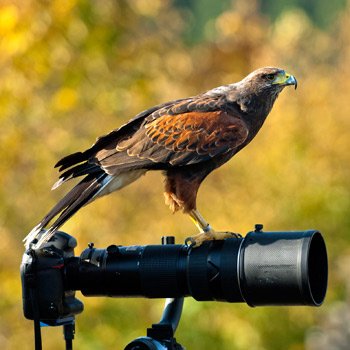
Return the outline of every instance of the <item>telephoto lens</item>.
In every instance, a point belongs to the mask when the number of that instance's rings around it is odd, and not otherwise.
[[[166,298],[173,298],[191,296],[197,300],[204,301],[246,302],[249,306],[270,305],[305,305],[318,306],[322,304],[326,294],[328,269],[326,247],[321,233],[315,230],[284,232],[264,232],[257,230],[248,233],[244,238],[232,238],[220,241],[207,242],[196,248],[190,248],[184,245],[163,245],[131,246],[127,247],[112,245],[105,249],[97,249],[91,246],[82,252],[80,258],[70,258],[65,262],[67,289],[80,290],[86,296],[96,296]]]

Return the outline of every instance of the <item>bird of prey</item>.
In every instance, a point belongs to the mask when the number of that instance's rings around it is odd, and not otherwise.
[[[201,215],[197,209],[196,198],[199,187],[208,174],[225,163],[253,139],[263,124],[280,92],[288,85],[297,86],[297,80],[283,69],[271,67],[266,67],[255,70],[239,82],[217,87],[196,96],[175,100],[155,106],[140,113],[119,128],[99,138],[89,149],[66,156],[56,164],[61,174],[53,189],[72,178],[83,177],[81,181],[64,196],[29,234],[25,240],[27,246],[39,247],[53,236],[57,229],[82,207],[100,197],[122,188],[135,181],[148,171],[153,170],[163,171],[165,178],[165,202],[173,212],[181,210],[192,218],[201,232],[197,235],[189,238],[186,242],[197,247],[207,240],[223,239],[231,235],[226,232],[216,232]],[[58,215],[52,225],[47,225]]]

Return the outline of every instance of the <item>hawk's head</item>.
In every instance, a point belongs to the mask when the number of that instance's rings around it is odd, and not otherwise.
[[[297,81],[295,77],[284,70],[280,68],[270,67],[265,67],[256,70],[251,73],[238,84],[247,91],[248,89],[257,94],[263,93],[279,93],[284,87],[290,85],[294,85],[297,89]]]
[[[228,101],[234,102],[240,106],[241,110],[247,113],[257,115],[265,118],[271,109],[277,97],[284,87],[291,85],[297,86],[297,81],[294,76],[279,68],[269,67],[266,67],[255,70],[239,82],[215,89],[211,90],[214,92],[218,92],[219,90],[225,94]]]

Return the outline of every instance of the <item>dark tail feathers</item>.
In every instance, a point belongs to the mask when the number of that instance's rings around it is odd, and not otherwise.
[[[37,245],[39,247],[50,239],[57,229],[61,226],[82,207],[90,201],[95,196],[96,196],[103,186],[107,183],[110,176],[105,173],[100,171],[99,175],[95,173],[88,175],[70,191],[56,204],[36,227],[29,233],[25,239],[26,245],[29,245],[45,228],[52,219],[59,215],[58,217],[45,233],[41,237]]]

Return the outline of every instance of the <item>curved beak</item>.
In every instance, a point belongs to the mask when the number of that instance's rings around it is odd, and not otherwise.
[[[296,78],[292,75],[289,75],[287,72],[286,74],[286,78],[287,78],[285,82],[285,85],[294,85],[295,87],[296,90],[297,88],[297,82]]]
[[[296,78],[292,75],[286,72],[282,71],[275,79],[273,83],[274,84],[278,84],[282,86],[293,85],[294,85],[296,90],[297,86],[297,82]]]

